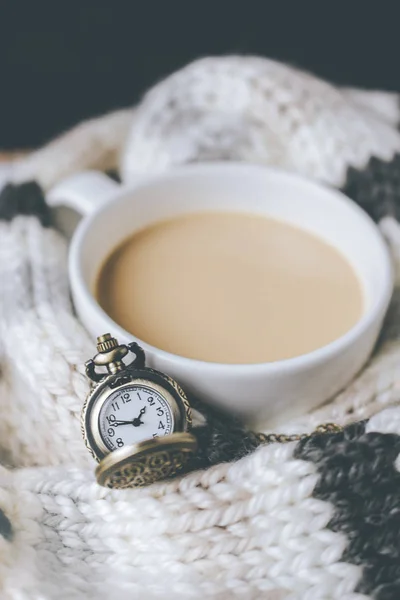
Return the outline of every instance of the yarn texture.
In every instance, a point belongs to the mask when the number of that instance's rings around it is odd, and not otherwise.
[[[312,75],[265,58],[233,56],[198,60],[154,86],[137,106],[83,123],[42,149],[8,166],[8,183],[0,197],[0,600],[216,599],[317,600],[396,600],[400,599],[400,169],[399,96],[394,93],[337,88]],[[180,477],[142,489],[109,490],[96,485],[94,463],[81,438],[79,415],[90,386],[84,374],[84,362],[95,353],[95,344],[75,316],[70,298],[66,265],[68,241],[54,228],[44,194],[65,176],[90,168],[116,172],[123,182],[134,181],[139,175],[166,171],[176,165],[206,160],[237,160],[277,166],[336,187],[360,204],[378,223],[392,253],[398,282],[378,346],[364,370],[335,398],[308,414],[287,422],[279,433],[310,433],[300,441],[263,445],[237,421],[195,401],[196,434],[202,444],[195,470]],[[312,433],[320,424],[331,421],[344,427],[340,433]]]

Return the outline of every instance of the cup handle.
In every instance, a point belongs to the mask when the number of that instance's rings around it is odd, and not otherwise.
[[[104,174],[99,171],[85,171],[69,177],[63,180],[48,192],[46,198],[51,209],[53,226],[69,240],[72,238],[80,220],[94,212],[97,208],[110,199],[115,192],[119,189],[120,185]]]
[[[120,185],[107,176],[98,171],[85,171],[65,179],[58,184],[47,193],[47,201],[50,207],[66,207],[74,211],[83,217],[89,215],[95,211],[100,205],[104,203],[119,189]]]

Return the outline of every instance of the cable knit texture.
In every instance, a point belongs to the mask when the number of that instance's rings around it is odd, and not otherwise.
[[[329,403],[286,424],[283,433],[311,433],[320,423],[335,422],[346,427],[342,433],[312,434],[300,442],[263,446],[238,423],[198,404],[201,425],[197,433],[205,443],[196,470],[181,477],[143,489],[110,491],[95,484],[92,460],[81,439],[79,416],[88,387],[82,364],[94,353],[94,343],[76,318],[70,301],[66,265],[68,241],[52,226],[42,193],[66,176],[87,168],[117,171],[122,180],[129,183],[144,173],[162,172],[178,164],[207,160],[238,160],[276,165],[344,190],[378,222],[392,252],[398,278],[400,273],[400,147],[398,94],[337,88],[311,75],[267,59],[254,57],[223,57],[198,60],[155,86],[137,107],[88,121],[36,152],[8,167],[11,184],[0,195],[0,461],[0,600],[175,599],[359,600],[363,599],[396,600],[400,597],[400,407],[400,290],[397,286],[381,338],[371,361],[352,383]]]

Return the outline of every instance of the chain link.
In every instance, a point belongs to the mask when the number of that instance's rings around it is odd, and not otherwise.
[[[261,444],[282,443],[286,443],[294,441],[299,441],[312,435],[317,434],[333,433],[337,433],[343,430],[343,427],[334,423],[327,423],[319,425],[311,434],[291,434],[291,435],[271,433],[271,434],[256,433],[255,435],[257,440]]]

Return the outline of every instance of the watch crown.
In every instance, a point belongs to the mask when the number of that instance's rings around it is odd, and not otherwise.
[[[101,353],[106,352],[115,348],[119,345],[117,340],[110,335],[112,334],[107,333],[97,338],[97,351]]]

